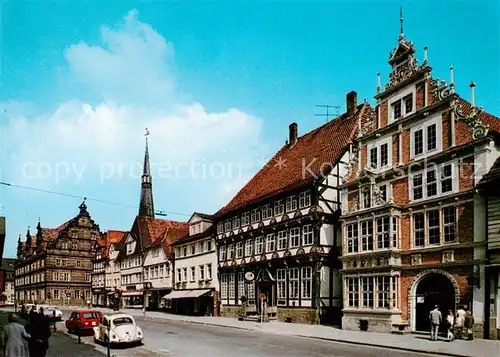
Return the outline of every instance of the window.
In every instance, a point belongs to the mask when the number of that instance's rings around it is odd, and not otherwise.
[[[200,265],[199,268],[199,278],[200,280],[204,280],[205,278],[205,267],[204,265]]]
[[[278,250],[283,250],[287,248],[287,232],[285,231],[281,231],[279,232],[278,233]]]
[[[206,265],[206,276],[208,280],[211,280],[212,278],[212,264],[210,263]]]
[[[87,273],[86,275],[85,273],[85,280],[86,282],[90,282],[91,280],[91,274]]]
[[[266,244],[267,244],[266,251],[269,252],[274,252],[276,249],[276,238],[274,234],[269,234],[267,235]]]
[[[247,226],[250,222],[249,217],[249,213],[247,212],[248,213],[243,213],[241,216],[241,226]]]
[[[59,299],[60,297],[59,293],[59,289],[54,289],[53,292],[53,299]]]
[[[381,145],[380,150],[380,166],[383,167],[387,166],[388,164],[388,145],[389,144],[385,143]]]
[[[437,183],[436,170],[437,169],[433,168],[426,171],[426,195],[427,197],[431,197],[437,195],[438,191],[437,188]]]
[[[403,116],[411,114],[414,110],[413,105],[413,93],[409,93],[411,94],[408,94],[402,98],[398,99],[391,104],[392,120],[397,120]]]
[[[191,246],[190,252],[191,250],[191,255],[195,255],[196,253],[196,246],[197,245],[193,244]]]
[[[413,199],[415,200],[424,198],[423,197],[423,176],[422,174],[418,174],[413,176]]]
[[[290,299],[298,299],[299,297],[299,268],[292,268],[290,269],[289,270],[289,289]]]
[[[279,200],[274,202],[274,214],[275,216],[279,216],[284,214],[284,205],[283,200]]]
[[[213,241],[209,240],[207,241],[206,242],[206,248],[208,252],[212,251],[212,242]]]
[[[245,256],[248,257],[252,256],[253,252],[253,241],[251,239],[247,239],[245,242]]]
[[[229,276],[229,282],[228,287],[229,291],[228,293],[229,299],[234,299],[235,297],[235,273],[230,273]]]
[[[434,197],[443,194],[453,191],[453,164],[447,164],[440,167],[434,165],[429,167],[425,172],[425,177],[422,173],[414,174],[411,182],[410,193],[412,193],[413,200],[416,200]]]
[[[188,254],[187,246],[184,246],[183,249],[183,257],[186,257]]]
[[[310,206],[311,204],[311,193],[309,190],[299,194],[299,208],[305,208]]]
[[[452,165],[448,164],[441,167],[441,193],[446,193],[452,191],[453,187],[452,172]]]
[[[238,275],[238,294],[237,299],[241,299],[241,297],[245,296],[245,285],[244,274],[243,272],[239,272]]]
[[[411,129],[411,157],[417,157],[421,155],[425,155],[436,151],[441,149],[441,129],[440,131],[441,119],[436,119],[427,122],[423,124],[417,126]]]
[[[263,253],[264,244],[262,235],[261,237],[257,237],[255,241],[255,255],[259,255]]]
[[[277,279],[277,299],[286,299],[286,269],[277,269],[277,275],[276,273]]]
[[[439,210],[433,210],[427,212],[428,223],[429,239],[429,245],[436,245],[440,244],[440,217]]]
[[[67,250],[68,248],[68,244],[67,242],[63,242],[61,243],[61,247],[63,250]]]
[[[244,242],[240,241],[236,243],[236,258],[242,258],[243,256],[243,243]]]
[[[291,196],[286,198],[286,212],[292,212],[296,210],[297,210],[297,200],[296,196]]]
[[[255,304],[255,283],[253,282],[248,282],[247,285],[247,293],[248,303],[251,304]]]
[[[362,221],[361,224],[361,250],[364,251],[368,251],[373,250],[373,221],[369,220],[371,221]]]
[[[376,169],[377,167],[378,169],[378,148],[376,147],[374,147],[370,149],[370,168]]]
[[[234,258],[234,245],[232,244],[230,244],[227,249],[227,254],[228,260],[233,260]]]
[[[353,253],[358,251],[358,227],[356,223],[352,224],[348,224],[347,227],[347,252],[349,253]]]
[[[362,291],[362,306],[364,307],[368,307],[372,308],[373,306],[373,278],[371,277],[362,277],[361,279]]]
[[[182,282],[182,273],[180,268],[178,268],[177,271],[177,280],[178,282]]]
[[[425,244],[425,229],[424,214],[422,213],[418,213],[413,215],[413,219],[414,239],[414,246],[417,247],[423,247]]]
[[[306,225],[302,227],[302,243],[304,246],[313,244],[314,242],[314,230],[312,225]]]
[[[204,253],[205,249],[205,241],[201,241],[200,243],[199,241],[199,251],[200,253]]]
[[[255,209],[251,211],[251,223],[259,222],[260,220],[260,215],[261,213],[259,209]]]
[[[390,284],[390,277],[388,276],[378,276],[380,277],[376,277],[377,281],[377,307],[382,308],[388,308],[389,306]]]
[[[231,219],[230,221],[229,219],[225,221],[225,231],[227,232],[231,230]]]
[[[371,206],[372,197],[371,196],[371,188],[369,184],[362,189],[361,194],[362,198],[363,208],[370,208]]]
[[[219,234],[223,233],[224,229],[223,227],[223,223],[221,222],[217,224],[217,233]]]
[[[453,242],[455,241],[456,221],[456,210],[454,206],[451,206],[443,208],[443,217],[444,225],[443,223],[444,233],[444,243],[448,243]]]
[[[236,229],[240,227],[240,218],[239,216],[235,216],[232,221],[233,229]]]
[[[308,266],[305,266],[301,268],[302,273],[301,282],[301,297],[304,299],[311,299],[312,293],[312,267]]]
[[[227,256],[226,253],[226,248],[225,246],[221,246],[219,252],[219,260],[222,261],[226,261]]]
[[[381,184],[383,185],[378,186],[378,188],[380,196],[381,203],[387,202],[387,185],[385,184]]]
[[[183,282],[187,282],[188,279],[187,274],[187,268],[183,268]]]
[[[272,218],[273,212],[273,211],[270,205],[269,204],[262,206],[262,220],[264,220]]]
[[[346,280],[347,290],[347,294],[348,306],[351,307],[359,307],[359,283],[358,278],[347,278]]]
[[[376,227],[377,245],[377,249],[385,249],[390,247],[389,223],[389,217],[381,217],[376,219]]]
[[[227,275],[225,274],[221,274],[221,290],[220,295],[221,293],[221,299],[227,299],[228,297],[228,288]]]
[[[300,228],[297,227],[295,228],[290,229],[290,248],[298,247],[300,244]]]

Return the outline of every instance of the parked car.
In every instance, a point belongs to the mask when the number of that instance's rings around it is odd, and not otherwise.
[[[69,333],[87,331],[91,330],[95,327],[99,325],[99,322],[103,314],[99,311],[93,310],[77,310],[72,312],[68,320],[65,321],[66,329],[67,327]]]
[[[94,338],[95,342],[99,342],[108,343],[108,341],[113,344],[142,344],[144,336],[141,328],[137,326],[135,320],[131,315],[120,313],[118,314],[106,315],[102,317],[98,327],[94,327]]]
[[[46,307],[48,308],[44,308],[44,314],[50,319],[54,319],[57,321],[61,321],[62,319],[62,311],[55,307]]]

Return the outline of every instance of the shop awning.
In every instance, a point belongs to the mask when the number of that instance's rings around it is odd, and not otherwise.
[[[141,291],[126,291],[122,293],[122,296],[139,296],[143,295],[143,292]]]
[[[191,290],[188,295],[187,298],[195,298],[200,297],[207,294],[211,292],[211,290],[209,289],[202,289],[198,290]]]
[[[168,300],[185,298],[188,296],[191,291],[192,290],[175,290],[177,291],[173,291],[166,295],[161,298],[164,299],[168,299]]]

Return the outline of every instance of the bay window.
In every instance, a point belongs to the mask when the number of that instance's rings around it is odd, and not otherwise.
[[[363,221],[360,223],[361,227],[361,250],[364,251],[369,251],[373,250],[373,221],[369,220],[370,221]]]
[[[376,219],[376,231],[377,249],[385,249],[390,247],[390,243],[389,222],[389,217],[387,216],[385,217],[380,217]]]
[[[358,252],[358,227],[357,223],[352,223],[354,224],[348,224],[347,227],[347,252],[349,253],[353,253]]]
[[[359,279],[357,278],[346,278],[347,298],[347,303],[349,307],[359,307]]]

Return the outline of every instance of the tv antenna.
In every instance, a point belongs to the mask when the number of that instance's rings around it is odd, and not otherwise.
[[[335,116],[336,117],[340,115],[340,106],[338,105],[315,105],[316,108],[324,108],[326,111],[326,113],[322,113],[316,114],[314,115],[317,116],[326,117],[326,122],[328,122],[328,121],[331,116]]]
[[[158,210],[160,211],[156,211],[155,214],[155,215],[160,216],[167,216],[167,212],[166,214],[163,210]]]

